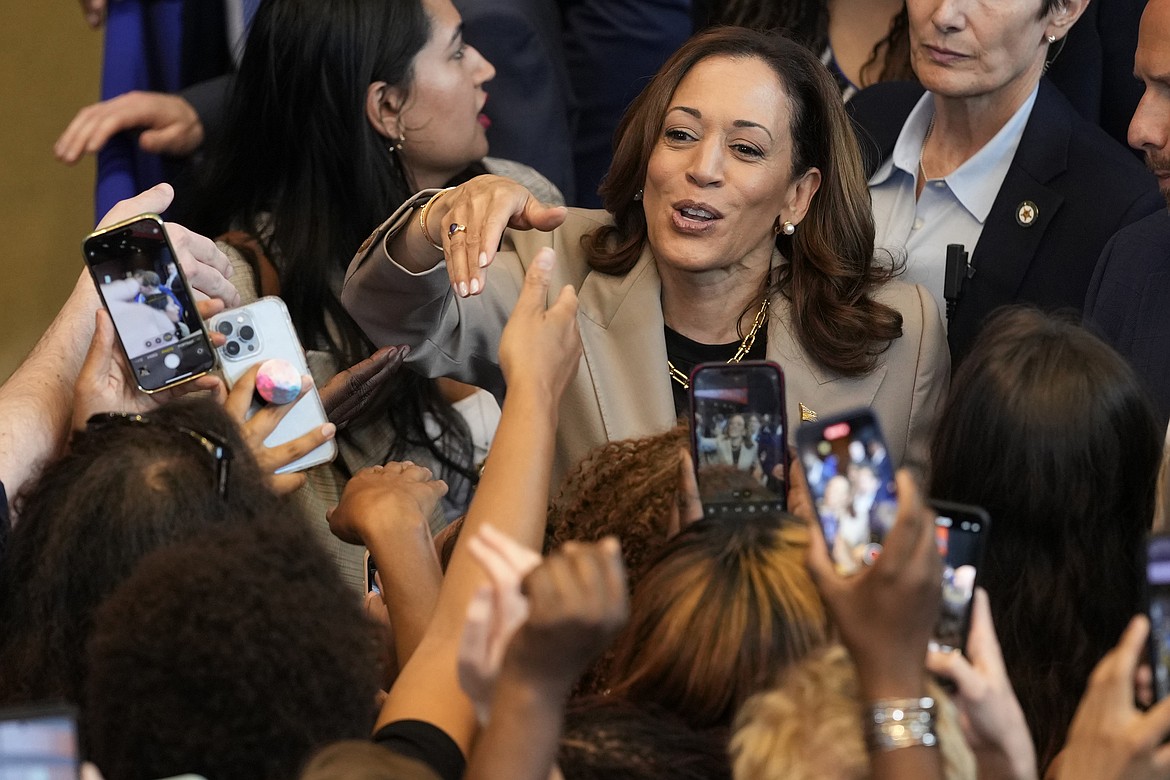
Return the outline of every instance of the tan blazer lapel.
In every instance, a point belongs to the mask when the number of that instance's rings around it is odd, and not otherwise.
[[[579,289],[579,321],[586,365],[608,440],[615,440],[656,434],[670,428],[675,420],[673,398],[666,366],[667,362],[660,297],[661,286],[652,255],[647,247],[633,269],[625,276],[612,276],[596,272],[589,274]]]
[[[791,307],[786,297],[778,296],[772,303],[769,321],[767,357],[780,365],[785,374],[786,398],[790,440],[802,421],[801,404],[809,411],[823,418],[858,407],[873,406],[886,375],[887,367],[883,361],[872,372],[858,377],[846,377],[818,365],[801,347],[790,329]]]

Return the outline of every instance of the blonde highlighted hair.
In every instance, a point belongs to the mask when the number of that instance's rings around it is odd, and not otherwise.
[[[739,712],[730,746],[734,778],[741,780],[864,780],[870,776],[870,762],[863,731],[864,709],[853,659],[842,645],[833,645],[791,667],[780,687],[752,696]],[[930,681],[926,693],[936,700],[936,727],[946,780],[976,780],[976,761],[961,732],[958,713],[953,703],[937,685]]]

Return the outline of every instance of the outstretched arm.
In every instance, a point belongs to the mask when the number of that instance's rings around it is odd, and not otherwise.
[[[0,388],[0,477],[11,500],[28,479],[39,471],[45,462],[60,452],[67,438],[72,415],[74,388],[94,333],[95,317],[100,301],[88,273],[82,272],[65,304],[23,363]],[[231,305],[239,298],[225,275],[230,275],[230,264],[209,240],[175,225],[167,225],[168,233],[192,285],[213,297],[221,297]],[[164,211],[174,197],[170,185],[161,184],[134,197],[118,203],[103,219],[99,227],[115,223],[142,213]]]
[[[474,536],[481,525],[490,521],[497,529],[532,550],[539,550],[542,544],[560,397],[576,372],[582,349],[576,321],[577,300],[572,288],[562,289],[553,305],[546,309],[549,280],[555,257],[547,248],[536,255],[500,344],[500,362],[508,384],[508,394],[491,452],[445,578],[434,617],[420,644],[389,693],[378,721],[378,727],[402,719],[422,720],[441,728],[467,755],[477,728],[473,705],[460,689],[457,670],[458,649],[468,604],[486,576],[467,550],[464,540]]]

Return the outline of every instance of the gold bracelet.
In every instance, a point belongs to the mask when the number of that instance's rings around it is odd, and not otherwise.
[[[426,217],[429,209],[438,199],[452,188],[444,188],[429,198],[419,211],[419,223],[424,238],[436,249],[441,252],[445,250],[442,245],[435,242],[428,230],[426,222]]]

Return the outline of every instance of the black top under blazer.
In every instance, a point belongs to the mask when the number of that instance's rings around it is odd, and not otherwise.
[[[1045,310],[1071,309],[1080,314],[1097,260],[1110,237],[1122,228],[1165,207],[1153,177],[1134,156],[1095,125],[1081,118],[1056,87],[1042,78],[1036,100],[1015,155],[973,251],[967,247],[975,274],[966,281],[947,333],[954,367],[968,351],[989,314],[1002,305],[1025,302]],[[860,145],[868,178],[891,155],[906,118],[925,90],[920,84],[908,82],[879,83],[860,92],[847,104]],[[1035,215],[1031,222],[1017,218],[1025,202],[1032,205]],[[940,258],[946,246],[939,246]]]

